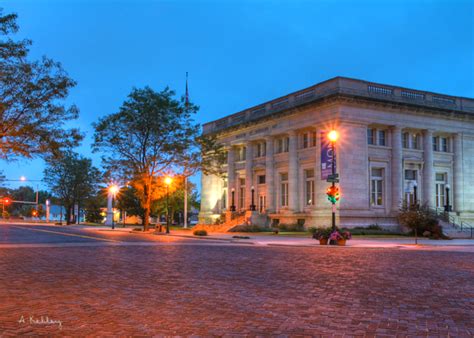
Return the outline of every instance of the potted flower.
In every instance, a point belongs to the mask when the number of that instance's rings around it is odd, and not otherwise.
[[[336,230],[331,233],[329,237],[330,242],[331,241],[335,241],[337,244],[338,245],[342,246],[346,245],[346,240],[350,240],[352,237],[351,233],[348,231],[340,231],[336,229]]]
[[[327,245],[328,243],[328,241],[332,231],[331,228],[316,228],[313,233],[312,237],[320,242],[320,245]]]

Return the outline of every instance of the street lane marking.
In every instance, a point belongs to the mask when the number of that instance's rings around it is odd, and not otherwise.
[[[66,236],[78,237],[82,238],[91,239],[102,241],[113,242],[118,242],[120,243],[121,241],[109,239],[107,239],[95,237],[84,235],[74,234],[56,231],[40,229],[33,228],[29,228],[16,226],[11,226],[15,228],[16,228],[29,230],[34,231],[44,232],[58,234]]]

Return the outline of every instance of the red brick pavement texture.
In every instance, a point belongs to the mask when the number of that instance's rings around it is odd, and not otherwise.
[[[11,249],[0,250],[0,332],[1,336],[20,335],[160,335],[253,336],[257,335],[342,336],[474,336],[474,255],[467,253],[408,251],[389,249],[252,247],[248,246],[176,246],[145,247],[99,247]],[[28,325],[29,315],[37,319],[42,316],[62,321],[62,329],[57,325]],[[27,323],[18,323],[22,315]]]

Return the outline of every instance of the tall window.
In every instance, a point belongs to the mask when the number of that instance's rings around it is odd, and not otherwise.
[[[226,209],[227,207],[227,200],[228,184],[227,179],[224,179],[223,182],[223,187],[221,201],[221,205],[222,209]]]
[[[227,207],[227,188],[226,188],[222,190],[221,205],[222,209],[226,209]]]
[[[409,142],[410,134],[408,132],[404,132],[403,135],[402,142],[403,140],[403,148],[404,148],[408,149],[409,147]]]
[[[239,181],[239,206],[241,210],[245,209],[245,187],[246,181],[245,183],[245,178],[241,178]]]
[[[280,193],[281,197],[281,206],[284,207],[288,206],[288,174],[286,173],[281,173],[280,176],[281,189]]]
[[[261,142],[257,143],[257,148],[256,157],[264,157],[266,154],[266,143],[264,142]]]
[[[438,145],[439,138],[437,137],[433,137],[432,139],[433,151],[439,151],[439,143]]]
[[[375,143],[375,130],[371,128],[368,128],[367,131],[367,141],[369,145],[374,145]]]
[[[421,139],[419,134],[413,134],[412,141],[412,148],[415,149],[420,149],[420,143],[421,143],[420,141]]]
[[[446,137],[441,137],[440,140],[440,151],[443,152],[448,152],[448,141]]]
[[[247,147],[243,146],[239,148],[238,147],[237,157],[237,161],[245,161],[246,159],[246,148]]]
[[[369,145],[374,145],[385,146],[387,145],[386,138],[386,132],[387,131],[373,128],[368,128],[367,131],[367,141]]]
[[[302,136],[302,148],[316,147],[316,132],[305,132]]]
[[[417,179],[417,171],[415,170],[414,170],[409,169],[405,170],[405,180],[410,181],[418,180]]]
[[[309,170],[305,170],[305,197],[306,195],[305,203],[308,207],[315,204],[314,197],[315,199],[315,186],[314,175],[314,171],[315,170],[311,169]]]
[[[376,206],[382,206],[383,204],[383,169],[381,168],[372,168],[371,171],[371,205]]]
[[[258,184],[265,184],[266,182],[266,176],[264,175],[259,175],[257,178]]]
[[[282,137],[277,140],[277,153],[279,153],[288,152],[289,148],[289,137]]]
[[[377,144],[380,146],[386,146],[386,131],[384,130],[378,130],[378,140]]]

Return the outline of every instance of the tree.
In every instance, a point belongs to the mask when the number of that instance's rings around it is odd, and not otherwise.
[[[172,220],[176,218],[179,212],[184,210],[184,200],[185,188],[184,181],[185,177],[181,175],[179,176],[175,176],[172,183],[170,187],[168,202],[169,206],[169,210]],[[187,184],[188,194],[190,195],[188,201],[188,206],[192,208],[198,208],[199,204],[198,195],[195,189],[195,185],[189,181]],[[158,215],[166,213],[166,191],[165,194],[162,194],[161,198],[157,199],[154,204],[154,213]]]
[[[72,212],[73,208],[76,203],[80,206],[84,206],[87,200],[95,196],[99,189],[99,185],[102,180],[100,171],[92,165],[91,159],[82,157],[71,151],[66,151],[56,158],[49,158],[46,162],[47,165],[44,171],[44,180],[61,203],[65,207],[66,213],[66,218],[67,224],[70,224],[73,213]]]
[[[106,205],[106,194],[104,190],[100,190],[95,196],[92,196],[85,201],[85,218],[87,222],[96,223],[101,223],[104,218],[102,212],[102,206]]]
[[[132,186],[124,186],[117,195],[117,199],[115,205],[118,210],[124,211],[130,216],[137,216],[143,219],[144,215],[144,210],[142,207],[140,199],[138,196],[138,191]]]
[[[183,99],[179,100],[174,98],[175,92],[167,88],[159,92],[154,92],[149,86],[142,89],[133,89],[117,113],[111,114],[102,118],[95,125],[95,134],[94,151],[102,151],[106,154],[103,158],[104,165],[112,176],[116,176],[125,181],[132,181],[139,197],[141,206],[144,211],[143,220],[144,230],[148,229],[149,220],[153,196],[157,190],[157,177],[165,175],[181,164],[185,155],[189,153],[190,149],[197,148],[204,143],[200,134],[200,126],[194,123],[191,117],[198,109],[195,105],[191,104],[186,105]],[[206,144],[214,144],[210,141]]]
[[[38,61],[29,61],[27,58],[31,41],[27,40],[13,41],[10,36],[18,31],[17,14],[4,14],[0,7],[0,140],[0,158],[10,160],[19,157],[25,157],[29,158],[41,155],[57,154],[63,148],[77,145],[82,138],[78,130],[74,128],[66,130],[62,128],[65,122],[77,118],[79,110],[74,106],[66,107],[60,102],[67,97],[71,88],[76,84],[61,67],[60,63],[45,57]]]

